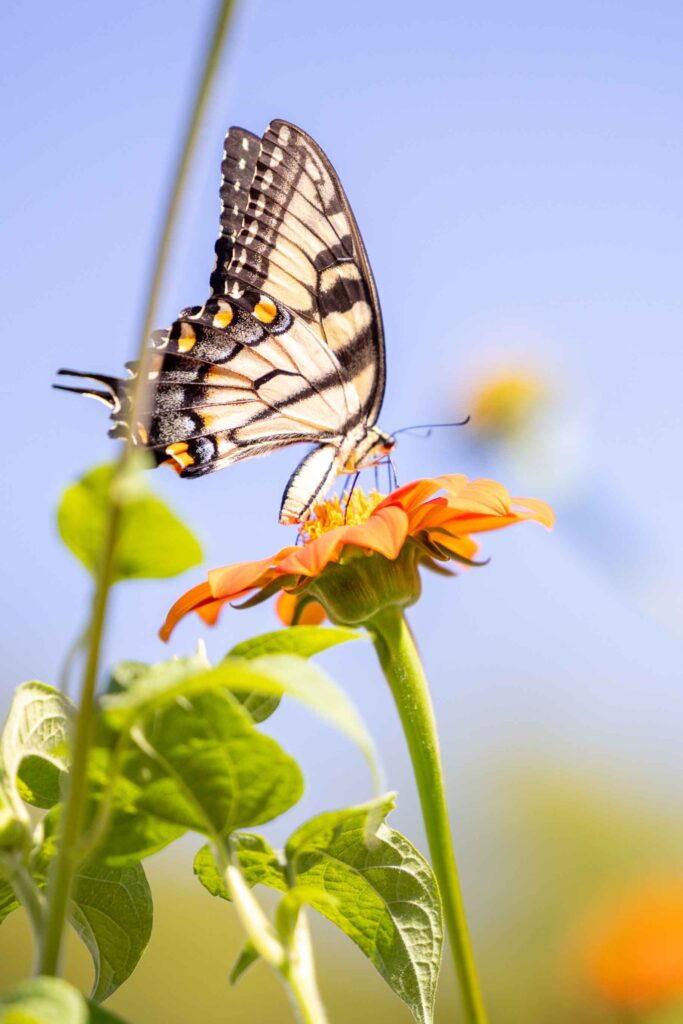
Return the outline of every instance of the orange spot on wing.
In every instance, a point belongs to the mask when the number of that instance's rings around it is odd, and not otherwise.
[[[234,316],[232,308],[228,306],[228,307],[220,310],[213,316],[213,326],[220,329],[228,327],[232,322]]]
[[[277,317],[277,308],[274,303],[269,300],[261,300],[254,308],[254,315],[261,323],[270,324]]]
[[[185,353],[191,351],[197,342],[196,334],[192,326],[186,323],[181,323],[180,334],[178,341],[178,348],[180,352]]]
[[[168,446],[164,451],[171,457],[168,461],[177,472],[181,472],[184,468],[194,464],[195,460],[189,453],[187,443],[183,442],[177,442]]]

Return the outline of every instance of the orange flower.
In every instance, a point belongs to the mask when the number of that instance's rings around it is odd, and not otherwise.
[[[646,1010],[683,996],[683,879],[673,878],[646,884],[630,894],[606,914],[603,909],[601,918],[591,922],[589,939],[584,942],[584,960],[586,973],[594,986],[612,1005],[631,1010]]]
[[[345,505],[338,496],[314,506],[312,517],[300,525],[299,544],[283,548],[272,557],[211,570],[206,581],[186,593],[173,605],[159,634],[166,641],[181,618],[195,610],[207,624],[214,624],[224,604],[252,594],[246,604],[253,604],[281,591],[289,597],[279,608],[285,621],[300,620],[307,607],[307,621],[320,621],[321,611],[310,606],[315,600],[335,622],[366,622],[377,600],[408,605],[419,597],[418,564],[438,569],[438,562],[456,561],[469,566],[478,549],[470,534],[496,529],[531,518],[551,527],[554,513],[542,500],[511,497],[503,486],[491,480],[468,481],[462,474],[415,481],[398,489],[386,497],[356,488]],[[353,575],[339,574],[342,567],[350,567]]]

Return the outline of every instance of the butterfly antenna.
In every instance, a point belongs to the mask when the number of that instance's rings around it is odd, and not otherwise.
[[[467,425],[470,421],[471,417],[468,415],[464,420],[452,422],[443,423],[421,424],[406,426],[392,432],[393,436],[402,433],[424,430],[428,433],[421,435],[417,435],[425,438],[429,437],[433,429],[451,428],[463,426]]]

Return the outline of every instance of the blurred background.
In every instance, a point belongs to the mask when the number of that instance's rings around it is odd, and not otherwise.
[[[475,945],[492,1020],[504,1024],[683,1021],[683,865],[682,776],[683,556],[680,541],[682,384],[683,10],[676,2],[539,3],[294,3],[240,3],[193,171],[158,323],[205,299],[217,225],[219,170],[224,132],[233,123],[261,132],[274,116],[293,120],[319,140],[341,176],[366,242],[382,299],[388,347],[388,387],[380,424],[386,429],[471,415],[470,425],[423,438],[403,434],[395,460],[400,481],[447,471],[496,477],[515,494],[546,498],[558,513],[552,534],[532,524],[484,537],[490,564],[453,580],[431,577],[410,616],[430,675],[447,766],[454,829]],[[33,6],[9,0],[2,7],[3,158],[0,167],[4,230],[3,567],[3,711],[16,684],[30,677],[56,683],[66,650],[85,619],[90,588],[81,568],[58,542],[53,511],[63,488],[85,469],[115,455],[102,408],[50,390],[58,366],[117,373],[132,355],[156,224],[212,7],[206,0]],[[133,1022],[290,1020],[279,982],[260,964],[232,991],[226,977],[242,939],[229,907],[210,898],[191,876],[191,859],[201,841],[193,837],[147,862],[155,896],[155,930],[141,968],[109,1004]],[[202,537],[208,567],[260,556],[292,540],[276,522],[281,492],[300,452],[293,450],[191,483],[159,470],[149,481]],[[286,706],[268,727],[304,767],[309,787],[301,804],[267,831],[278,842],[310,814],[367,798],[371,786],[360,754],[300,708]],[[353,697],[374,732],[399,801],[391,822],[425,849],[418,808],[399,725],[369,644],[359,643],[329,652],[321,661]],[[408,1021],[409,1016],[351,944],[320,919],[315,924],[322,987],[333,1021],[346,1020],[351,978],[358,1021]],[[115,592],[105,660],[168,656],[155,634],[172,600],[203,576],[199,569],[180,580],[122,585]],[[225,615],[213,632],[188,619],[176,632],[173,650],[187,654],[201,634],[217,658],[239,639],[276,625],[271,605]],[[0,931],[0,984],[14,982],[31,967],[26,924],[18,913]],[[457,997],[445,976],[436,1021],[458,1020]],[[87,959],[73,949],[72,977],[87,979]]]

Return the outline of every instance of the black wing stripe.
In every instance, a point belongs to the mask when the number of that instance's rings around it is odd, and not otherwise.
[[[221,204],[220,233],[215,245],[216,261],[210,280],[212,294],[224,292],[224,283],[233,254],[235,241],[241,229],[248,201],[262,141],[254,134],[238,127],[232,127],[225,138],[220,193]]]
[[[355,254],[362,276],[368,287],[373,321],[371,335],[367,340],[374,353],[376,364],[372,384],[367,390],[367,399],[364,403],[368,424],[374,424],[381,406],[385,387],[385,360],[383,326],[376,286],[363,241],[347,198],[336,173],[327,157],[314,140],[300,129],[286,122],[274,121],[268,130],[279,133],[283,127],[300,139],[304,148],[310,148],[333,182],[352,232]]]

